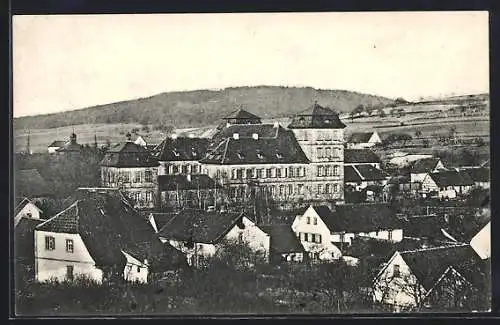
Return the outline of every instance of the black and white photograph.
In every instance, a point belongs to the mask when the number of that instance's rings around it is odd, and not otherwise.
[[[13,188],[11,218],[14,314],[21,317],[114,317],[234,315],[247,317],[262,315],[342,315],[491,312],[490,100],[489,17],[488,11],[303,12],[28,15],[12,15],[12,122]]]

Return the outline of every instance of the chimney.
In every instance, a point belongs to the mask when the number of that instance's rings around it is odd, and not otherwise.
[[[253,139],[258,140],[259,137],[257,133],[253,133],[252,136]]]
[[[174,134],[171,135],[171,138],[175,140],[176,138],[177,140],[178,135],[174,133]]]
[[[233,135],[233,139],[238,140],[239,138],[239,134],[238,133],[234,133]]]
[[[278,128],[279,126],[279,122],[274,122],[274,128]]]

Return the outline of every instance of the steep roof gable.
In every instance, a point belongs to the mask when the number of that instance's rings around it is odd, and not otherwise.
[[[277,253],[289,253],[306,252],[303,246],[289,225],[269,225],[267,226],[258,226],[261,230],[270,235],[270,249]]]
[[[63,147],[66,143],[66,141],[60,140],[56,140],[54,141],[49,145],[47,146],[50,147]]]
[[[374,133],[375,132],[354,132],[356,133],[352,133],[351,137],[350,137],[348,142],[353,143],[368,143]]]
[[[197,161],[203,158],[206,154],[210,143],[209,139],[204,138],[177,137],[179,138],[166,138],[158,147],[154,149],[153,155],[160,161]]]
[[[106,153],[100,164],[101,166],[112,167],[155,167],[159,165],[158,161],[143,147],[130,141],[124,142],[126,143],[117,144],[109,149]]]
[[[440,158],[437,158],[433,157],[431,158],[427,158],[421,159],[414,161],[411,165],[411,173],[427,173],[432,171],[436,168],[438,163],[440,162]]]
[[[319,129],[342,129],[347,126],[343,123],[342,123],[339,117],[338,113],[327,107],[320,106],[316,101],[314,104],[305,110],[299,113],[294,117],[293,116],[292,121],[287,128],[294,129],[310,128]]]
[[[349,232],[353,233],[374,231],[381,230],[388,230],[401,229],[402,227],[394,212],[387,204],[370,203],[368,204],[349,204],[337,205],[334,210],[327,216],[321,217],[324,222],[332,232]]]
[[[243,109],[239,109],[235,111],[224,117],[222,118],[225,120],[255,120],[259,122],[260,123],[261,118],[258,116],[247,111]]]
[[[436,185],[440,187],[451,186],[471,186],[475,184],[470,177],[466,174],[462,174],[456,171],[450,170],[448,171],[442,171],[428,174],[436,184]]]

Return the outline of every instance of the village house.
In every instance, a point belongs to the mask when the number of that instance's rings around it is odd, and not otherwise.
[[[361,191],[365,189],[370,186],[377,186],[384,187],[387,183],[390,177],[387,173],[382,170],[376,168],[371,165],[351,165],[349,166],[344,166],[344,180],[345,188],[350,187],[357,191]]]
[[[411,183],[422,183],[427,174],[442,171],[447,169],[445,167],[439,158],[431,157],[433,158],[427,158],[418,160],[411,163],[410,171]]]
[[[474,182],[474,186],[478,188],[489,189],[490,189],[490,168],[484,167],[479,167],[475,168],[471,168],[461,169],[459,167],[458,171],[463,175],[468,175],[464,177],[468,177]]]
[[[14,208],[14,226],[17,226],[18,222],[23,218],[36,219],[41,219],[41,215],[43,211],[39,207],[36,203],[32,201],[27,198],[21,198]]]
[[[81,144],[77,143],[77,136],[74,132],[74,131],[70,134],[69,141],[64,144],[63,146],[54,150],[61,156],[63,156],[67,158],[76,159],[80,158],[82,153],[83,147]]]
[[[128,281],[147,282],[153,274],[159,274],[175,268],[182,264],[177,251],[167,244],[162,243],[143,217],[130,204],[120,191],[107,189],[78,189],[76,197],[79,198],[67,208],[36,227],[34,233],[35,269],[36,281],[43,282],[52,280],[61,281],[72,281],[78,276],[85,276],[100,283],[114,276],[119,276]]]
[[[226,127],[232,124],[261,124],[262,122],[260,117],[245,110],[241,108],[239,108],[239,109],[233,112],[222,118],[226,123]]]
[[[108,150],[100,163],[101,169],[101,186],[119,189],[130,198],[136,208],[144,209],[157,207],[159,202],[158,193],[158,181],[157,177],[158,169],[158,161],[144,148],[131,140],[131,135],[127,134],[127,142],[115,145]]]
[[[245,197],[248,191],[257,191],[277,201],[286,201],[290,202],[299,200],[320,201],[343,201],[343,130],[345,126],[340,120],[336,112],[316,104],[295,116],[287,129],[277,124],[259,124],[259,119],[255,118],[249,119],[245,117],[240,123],[238,115],[231,118],[231,122],[217,132],[212,139],[207,155],[201,161],[204,174],[229,185],[230,196],[237,198]],[[248,184],[254,184],[253,190]]]
[[[377,169],[381,169],[381,159],[376,153],[369,149],[344,149],[344,166],[365,165],[370,165]]]
[[[394,166],[397,168],[411,167],[412,164],[416,161],[424,159],[433,158],[433,156],[429,154],[411,154],[404,152],[396,152],[389,156],[388,166],[389,165]]]
[[[283,224],[260,226],[258,227],[270,236],[270,262],[276,264],[287,262],[303,262],[306,257],[306,252],[303,246],[289,225]]]
[[[55,141],[48,145],[48,153],[53,154],[57,153],[57,149],[58,150],[62,148],[63,148],[66,143],[66,141],[59,140],[55,140]]]
[[[453,199],[468,193],[474,184],[474,183],[468,175],[452,170],[447,171],[443,171],[430,173],[423,179],[421,192],[423,196],[435,197],[443,199]]]
[[[347,148],[352,149],[358,149],[369,148],[381,143],[383,142],[380,137],[376,131],[371,132],[356,132],[352,134],[347,142]]]
[[[457,275],[471,277],[470,271],[480,260],[472,248],[466,244],[459,244],[446,246],[395,252],[374,278],[372,284],[374,302],[391,307],[395,311],[406,311],[423,307],[427,300],[427,296],[440,284],[444,276]],[[453,274],[448,274],[450,267],[454,270]],[[463,289],[461,289],[454,294],[461,294]]]
[[[247,245],[255,254],[259,255],[266,260],[269,260],[270,240],[270,236],[262,230],[251,220],[245,216],[243,212],[230,212],[208,211],[193,209],[185,209],[175,213],[171,214],[171,218],[167,222],[160,230],[158,234],[163,242],[167,242],[184,254],[189,265],[195,267],[203,266],[208,259],[217,254],[218,250],[223,249],[225,243],[237,243]]]
[[[144,138],[142,136],[138,135],[135,141],[134,142],[134,143],[143,147],[143,148],[147,148],[148,144]]]
[[[201,174],[178,174],[174,175],[158,175],[158,183],[160,195],[160,209],[197,208],[205,209],[211,206],[215,206],[217,200],[216,195],[218,194],[220,200],[223,194],[223,190],[220,184],[217,186],[214,180],[207,175]]]
[[[153,155],[158,159],[160,166],[159,165],[158,175],[194,174],[199,174],[202,172],[199,160],[205,157],[209,144],[209,139],[205,138],[185,137],[178,137],[175,133],[170,137],[161,142],[159,146],[153,150]]]
[[[326,260],[337,259],[341,257],[344,246],[350,245],[352,240],[355,236],[364,236],[383,240],[394,243],[399,242],[403,239],[403,231],[400,223],[393,212],[387,206],[380,204],[360,204],[356,205],[345,204],[335,206],[333,211],[327,206],[309,206],[302,214],[297,216],[292,224],[292,228],[301,241],[305,249],[313,260]]]

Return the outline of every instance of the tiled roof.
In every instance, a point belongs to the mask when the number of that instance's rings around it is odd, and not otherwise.
[[[269,138],[260,138],[256,139],[250,138],[243,138],[235,139],[231,136],[224,139],[211,151],[200,162],[210,164],[237,165],[240,164],[258,164],[281,163],[309,163],[308,159],[302,150],[292,131],[278,126],[275,137]]]
[[[16,197],[25,197],[29,198],[42,197],[46,196],[51,195],[53,191],[52,188],[45,180],[36,169],[29,169],[27,170],[19,170],[15,171],[14,176],[14,191]]]
[[[485,167],[482,167],[478,168],[473,168],[467,169],[460,171],[461,176],[462,175],[466,175],[475,182],[490,182],[490,169]]]
[[[153,218],[155,223],[158,230],[162,229],[164,225],[168,223],[171,219],[175,217],[177,215],[174,213],[154,213],[154,212],[150,214],[154,217]]]
[[[381,162],[380,158],[376,153],[369,149],[344,149],[344,163],[348,163],[352,164],[359,163],[379,163]]]
[[[255,120],[256,123],[260,123],[261,118],[258,116],[247,111],[243,109],[239,109],[222,118],[225,120]]]
[[[349,204],[337,205],[332,213],[327,217],[320,217],[332,232],[350,232],[354,233],[375,231],[380,230],[386,230],[401,229],[402,227],[394,212],[390,207],[384,204]]]
[[[52,142],[48,147],[63,147],[66,143],[66,141],[58,140],[56,140]]]
[[[361,177],[356,171],[353,166],[344,166],[344,182],[347,183],[358,183],[362,182],[362,178]]]
[[[348,142],[353,143],[367,143],[370,139],[374,132],[355,132],[357,133],[352,133],[351,137],[350,137]]]
[[[267,226],[258,226],[261,230],[270,235],[270,250],[276,253],[286,253],[305,252],[304,248],[299,240],[289,225],[269,225]]]
[[[411,165],[411,173],[425,173],[433,171],[436,167],[438,163],[441,160],[438,158],[433,158],[426,158],[414,161]]]
[[[386,180],[389,175],[385,172],[382,170],[376,168],[371,165],[355,165],[354,167],[359,173],[365,182],[366,181],[375,181]]]
[[[109,149],[101,162],[101,166],[114,167],[155,167],[159,165],[157,160],[146,149],[139,145],[132,142],[128,141],[121,144],[117,144]]]
[[[176,175],[159,175],[158,178],[159,190],[162,191],[190,190],[205,189],[213,189],[215,186],[215,181],[207,175],[203,174],[193,174],[189,176],[183,174],[178,174]],[[191,180],[187,180],[190,176]]]
[[[466,174],[462,174],[456,171],[449,170],[451,171],[442,171],[434,173],[430,173],[429,175],[438,187],[453,186],[470,186],[475,184],[470,177]]]
[[[192,241],[200,243],[216,243],[242,219],[244,213],[227,212],[223,213],[219,212],[209,212],[202,210],[188,209],[184,209],[168,222],[159,232],[159,236],[169,239],[173,239],[183,241]]]
[[[121,265],[126,262],[121,251],[132,249],[141,243],[148,243],[155,246],[154,241],[159,241],[151,227],[140,213],[134,209],[119,191],[93,192],[81,190],[78,195],[81,199],[77,200],[68,208],[52,218],[38,226],[36,230],[63,233],[78,233],[81,237],[97,266],[110,265]],[[147,260],[155,260],[154,252],[149,251]]]
[[[406,251],[400,252],[402,257],[413,273],[426,290],[429,290],[446,270],[449,266],[453,266],[459,272],[476,263],[479,261],[479,257],[474,251],[470,245],[451,245],[441,247]]]
[[[347,126],[343,123],[342,123],[339,117],[338,113],[327,107],[323,107],[316,103],[307,109],[293,117],[292,121],[287,128],[294,129],[312,128],[319,129],[325,128],[328,129],[342,129]]]
[[[324,221],[332,216],[332,211],[328,206],[324,205],[313,205],[313,208],[321,219]],[[305,213],[306,210],[303,210],[305,211],[301,214]]]
[[[203,158],[205,155],[209,145],[209,139],[203,138],[198,138],[181,137],[177,138],[167,138],[153,151],[153,155],[160,161],[197,161]]]
[[[445,220],[442,216],[434,215],[428,215],[426,216],[419,216],[406,218],[401,221],[403,225],[403,231],[405,236],[420,238],[428,238],[436,240],[443,240],[450,241],[450,239],[445,236],[441,230],[447,227]]]

